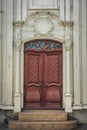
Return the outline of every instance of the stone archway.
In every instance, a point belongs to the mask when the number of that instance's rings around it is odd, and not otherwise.
[[[71,84],[71,76],[70,72],[71,68],[71,62],[72,58],[70,61],[70,53],[72,46],[72,41],[71,36],[72,24],[74,24],[70,21],[62,21],[56,16],[52,14],[48,13],[35,13],[29,17],[28,18],[25,23],[19,21],[14,23],[16,31],[15,44],[15,51],[16,67],[15,74],[16,72],[15,81],[15,85],[14,102],[14,111],[19,112],[23,106],[23,95],[24,97],[23,91],[23,87],[21,87],[20,88],[20,84],[23,86],[23,73],[22,71],[22,75],[20,78],[21,73],[20,70],[20,54],[21,56],[21,61],[22,65],[23,66],[23,49],[25,41],[29,41],[31,39],[49,39],[63,39],[63,58],[65,57],[64,63],[63,66],[64,67],[63,72],[64,93],[63,94],[63,106],[67,112],[72,112],[72,101]],[[45,21],[46,22],[47,30],[44,31],[44,35],[42,31],[41,25],[42,27],[44,23],[43,21]],[[33,20],[33,25],[34,29],[30,26],[30,20],[32,23],[32,18]],[[41,26],[39,26],[38,19],[40,19],[40,23]],[[33,29],[30,33],[29,31],[29,28]],[[54,26],[54,29],[53,26],[55,24],[54,21],[55,21],[57,26]],[[50,26],[51,26],[49,30],[49,22],[51,22]],[[23,68],[24,67],[22,67],[21,69],[23,72]],[[37,21],[36,23],[35,25],[35,20]],[[44,19],[42,20],[41,20],[42,18]],[[21,38],[22,35],[22,40]],[[27,39],[29,40],[24,40]],[[44,18],[42,17],[44,16]],[[22,32],[21,30],[22,28]],[[31,33],[32,31],[32,35]],[[60,34],[61,32],[61,36]],[[58,40],[60,41],[62,40]],[[21,47],[22,45],[22,49]],[[20,90],[21,88],[21,92]],[[21,93],[22,91],[22,95]],[[21,83],[20,82],[21,80]]]

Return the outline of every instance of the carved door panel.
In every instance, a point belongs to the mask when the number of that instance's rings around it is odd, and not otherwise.
[[[49,107],[57,109],[62,107],[62,51],[60,50],[58,51],[50,52],[46,52],[45,57],[45,67],[44,76],[45,92],[45,106],[49,108],[51,108]]]
[[[38,106],[39,107],[41,103],[42,91],[42,83],[41,85],[42,79],[42,74],[43,62],[43,58],[41,54],[42,53],[27,52],[25,52],[25,58],[24,56],[25,62],[24,60],[25,65],[23,66],[25,66],[25,70],[24,72],[25,76],[23,77],[25,77],[24,82],[24,106],[27,107],[31,107],[31,109],[33,105],[33,107],[36,106],[34,107]]]
[[[26,52],[25,55],[25,89],[24,87],[25,95],[25,100],[24,98],[25,107],[28,108],[34,109],[38,108],[47,109],[45,108],[52,109],[56,109],[61,108],[62,102],[62,55],[61,51],[55,52],[50,52],[46,51],[48,52],[36,52],[38,53],[32,52]]]
[[[63,68],[62,64],[62,48],[61,44],[57,43],[53,41],[45,40],[39,40],[37,41],[33,41],[28,44],[25,44],[24,62],[24,108],[27,109],[61,109],[62,107],[62,83],[63,85],[62,76],[63,71],[62,68]]]

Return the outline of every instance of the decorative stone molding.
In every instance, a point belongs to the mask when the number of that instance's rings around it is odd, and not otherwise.
[[[6,105],[8,106],[5,105],[1,105],[0,103],[0,109],[7,110],[13,110],[13,106],[8,105],[10,106]]]
[[[71,60],[70,62],[71,56],[71,52],[70,52],[72,47],[72,43],[71,34],[73,22],[69,21],[65,21],[64,23],[65,29],[65,42],[64,46],[66,51],[66,71],[67,69],[66,78],[66,86],[67,84],[66,89],[65,97],[66,99],[65,98],[66,102],[65,111],[68,112],[72,112],[72,98],[73,96],[71,90]]]
[[[19,21],[15,21],[17,22],[14,22],[15,32],[15,44],[16,56],[15,54],[16,58],[16,71],[15,82],[15,86],[14,101],[14,111],[17,112],[21,111],[21,100],[20,85],[20,53],[21,47],[22,43],[21,45],[22,37],[22,28],[23,22]]]
[[[20,48],[22,51],[21,45],[24,45],[20,42],[23,41],[28,41],[32,39],[48,38],[49,39],[59,39],[59,41],[64,41],[61,43],[65,43],[64,45],[67,52],[66,58],[67,66],[66,71],[67,69],[67,75],[65,79],[67,80],[67,89],[65,97],[67,101],[65,102],[68,102],[64,105],[68,105],[66,107],[66,111],[67,111],[71,112],[72,100],[72,96],[70,88],[70,69],[70,51],[72,47],[71,32],[72,22],[67,22],[61,21],[59,17],[57,15],[53,14],[48,11],[44,10],[46,11],[38,11],[32,14],[30,14],[25,22],[14,22],[15,32],[15,39],[16,57],[16,81],[14,100],[15,108],[14,106],[14,111],[16,112],[20,111],[21,107],[21,106],[20,102],[22,97],[20,91]]]
[[[51,33],[52,27],[52,21],[50,15],[41,15],[41,16],[38,14],[36,14],[35,22],[34,27],[37,34],[45,35],[49,34],[50,31]]]
[[[29,2],[28,1],[29,5],[28,3],[28,9],[57,9],[58,5],[58,1],[56,0],[46,0],[46,2],[42,0],[36,0],[38,1],[34,0],[28,0]]]
[[[15,27],[18,27],[22,26],[24,22],[22,21],[14,21],[13,24]]]
[[[17,22],[14,22],[15,30],[16,35],[15,36],[15,47],[16,51],[20,51],[21,47],[21,33],[22,33],[21,29],[23,22],[19,21],[15,21]]]
[[[72,22],[74,21],[64,21],[64,25],[67,26],[72,27],[74,23]]]
[[[72,40],[70,39],[66,39],[65,43],[64,47],[65,45],[65,50],[68,51],[70,51],[72,47],[73,43],[72,45]]]
[[[21,41],[19,41],[19,42],[15,44],[15,47],[16,51],[20,51],[21,47]]]
[[[73,24],[74,23],[70,21],[66,21],[64,22],[65,28],[65,47],[66,51],[70,51],[72,47],[72,42],[71,35],[71,31]]]
[[[61,21],[59,17],[55,14],[46,10],[44,11],[38,11],[34,13],[31,13],[28,17],[26,21],[24,23],[22,27],[22,41],[26,41],[26,39],[29,39],[37,37],[49,37],[56,38],[60,39],[64,41],[65,40],[64,37],[65,39],[64,34],[64,30],[65,26],[63,21]]]

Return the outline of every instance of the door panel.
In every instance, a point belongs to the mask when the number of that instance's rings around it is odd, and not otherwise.
[[[46,93],[45,97],[47,107],[49,105],[54,106],[54,105],[62,107],[61,106],[62,100],[62,96],[61,92],[62,88],[62,74],[60,79],[60,73],[62,72],[61,68],[62,70],[62,60],[59,58],[62,58],[62,53],[60,50],[60,54],[57,50],[57,52],[50,52],[46,53],[45,58],[45,82],[44,80],[45,84],[46,91],[45,95]]]
[[[40,88],[39,87],[31,86],[30,88],[29,86],[26,90],[26,100],[25,98],[26,102],[27,103],[39,103],[40,101]]]
[[[59,88],[55,86],[51,86],[53,87],[47,87],[46,90],[46,103],[58,103],[59,102],[60,104],[60,95]]]
[[[62,107],[62,86],[63,82],[62,71],[63,66],[62,65],[62,48],[58,48],[60,49],[54,49],[50,50],[50,49],[35,50],[29,49],[25,50],[24,59],[24,108],[27,109],[61,109]]]
[[[59,75],[58,70],[58,56],[56,55],[51,54],[49,55],[48,53],[47,58],[47,83],[58,83],[58,79]]]
[[[40,107],[41,95],[42,95],[41,88],[41,83],[42,79],[41,75],[42,77],[41,73],[43,65],[42,64],[42,58],[40,53],[33,53],[25,52],[25,59],[24,57],[25,61],[25,73],[24,71],[25,76],[25,80],[24,84],[25,88],[24,87],[25,92],[25,96],[24,100],[25,106],[29,107],[27,106],[31,105],[31,106],[33,105],[34,107],[37,103]]]

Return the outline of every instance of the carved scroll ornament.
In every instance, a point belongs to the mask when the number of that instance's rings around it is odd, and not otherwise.
[[[21,33],[22,33],[21,29],[23,22],[19,21],[15,22],[14,21],[15,31],[15,47],[16,51],[20,51],[21,47]]]
[[[65,26],[65,47],[66,51],[70,51],[72,47],[72,44],[71,33],[73,22],[69,21],[65,21],[67,22],[64,22]]]

